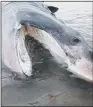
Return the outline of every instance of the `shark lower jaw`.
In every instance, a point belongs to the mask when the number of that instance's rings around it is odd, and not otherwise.
[[[28,54],[27,50],[25,46],[25,37],[27,33],[26,30],[25,26],[20,26],[20,28],[18,32],[19,34],[19,36],[17,40],[16,51],[19,64],[20,67],[24,75],[25,74],[27,76],[31,76],[32,74],[32,63],[31,59]]]

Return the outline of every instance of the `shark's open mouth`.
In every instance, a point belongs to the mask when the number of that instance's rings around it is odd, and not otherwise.
[[[17,52],[19,63],[22,69],[24,74],[28,76],[31,76],[32,74],[32,61],[31,56],[30,58],[26,48],[25,39],[26,36],[30,36],[32,37],[43,45],[44,48],[49,50],[51,54],[54,58],[54,60],[58,62],[60,65],[61,63],[61,66],[67,67],[66,60],[67,62],[66,56],[64,52],[64,50],[62,50],[60,46],[53,37],[43,30],[37,28],[32,26],[27,26],[21,25],[21,27],[19,31],[19,35],[20,35],[18,39],[17,46]]]
[[[64,51],[64,47],[62,50],[62,48],[53,37],[53,36],[49,34],[43,30],[40,29],[32,26],[27,26],[21,25],[20,34],[19,38],[18,39],[17,48],[18,58],[20,65],[22,69],[25,74],[25,75],[30,76],[32,75],[32,60],[27,51],[25,44],[25,37],[29,35],[31,37],[32,37],[43,45],[43,47],[49,50],[51,54],[54,58],[57,63],[58,63],[63,67],[75,74],[81,78],[87,80],[87,81],[91,81],[93,80],[92,77],[92,71],[91,74],[88,74],[89,71],[91,71],[92,67],[91,63],[82,56],[82,58],[81,59],[77,59],[77,60],[74,58],[75,63],[72,63],[73,58],[72,59],[68,57],[68,54],[67,56],[65,49]],[[74,57],[76,56],[72,56]],[[84,73],[85,71],[85,75]]]

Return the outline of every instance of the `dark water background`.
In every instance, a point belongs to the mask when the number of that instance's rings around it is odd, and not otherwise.
[[[93,105],[93,101],[92,98],[93,94],[92,89],[92,84],[90,84],[84,81],[77,78],[72,78],[70,73],[63,69],[57,64],[51,59],[53,59],[48,51],[44,49],[43,48],[39,43],[36,47],[39,47],[33,54],[37,55],[37,58],[34,60],[38,61],[41,59],[43,59],[43,63],[39,63],[35,64],[33,70],[35,75],[30,78],[27,78],[27,80],[21,80],[17,78],[16,74],[12,74],[10,69],[8,69],[2,62],[2,105],[5,106],[12,106],[16,105],[21,106],[19,105],[24,106],[28,105],[29,106],[33,105],[35,106],[39,105],[56,106],[88,106]],[[93,46],[91,45],[92,41],[92,3],[81,2],[68,3],[70,2],[56,3],[58,2],[54,3],[49,2],[51,3],[46,3],[49,4],[55,5],[59,6],[59,10],[56,14],[58,18],[62,19],[66,24],[74,29],[75,29],[82,33],[85,39],[86,39],[90,46]],[[38,41],[35,41],[35,45],[36,43]],[[27,44],[30,44],[30,40],[29,43]],[[25,39],[28,40],[28,38]]]

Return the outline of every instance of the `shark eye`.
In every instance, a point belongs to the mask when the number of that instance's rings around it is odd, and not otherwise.
[[[75,45],[81,42],[80,38],[74,37],[73,36],[72,41],[73,45]]]

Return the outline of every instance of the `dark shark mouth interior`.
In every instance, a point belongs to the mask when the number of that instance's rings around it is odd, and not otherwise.
[[[41,78],[42,72],[44,72],[48,74],[50,67],[50,64],[48,64],[52,62],[50,61],[55,62],[52,60],[53,58],[51,54],[48,49],[45,49],[41,43],[36,40],[32,37],[28,35],[25,37],[25,43],[28,54],[31,59],[32,63],[32,74],[35,78],[35,75],[37,78],[38,74]],[[50,75],[51,73],[52,72],[49,73]]]

